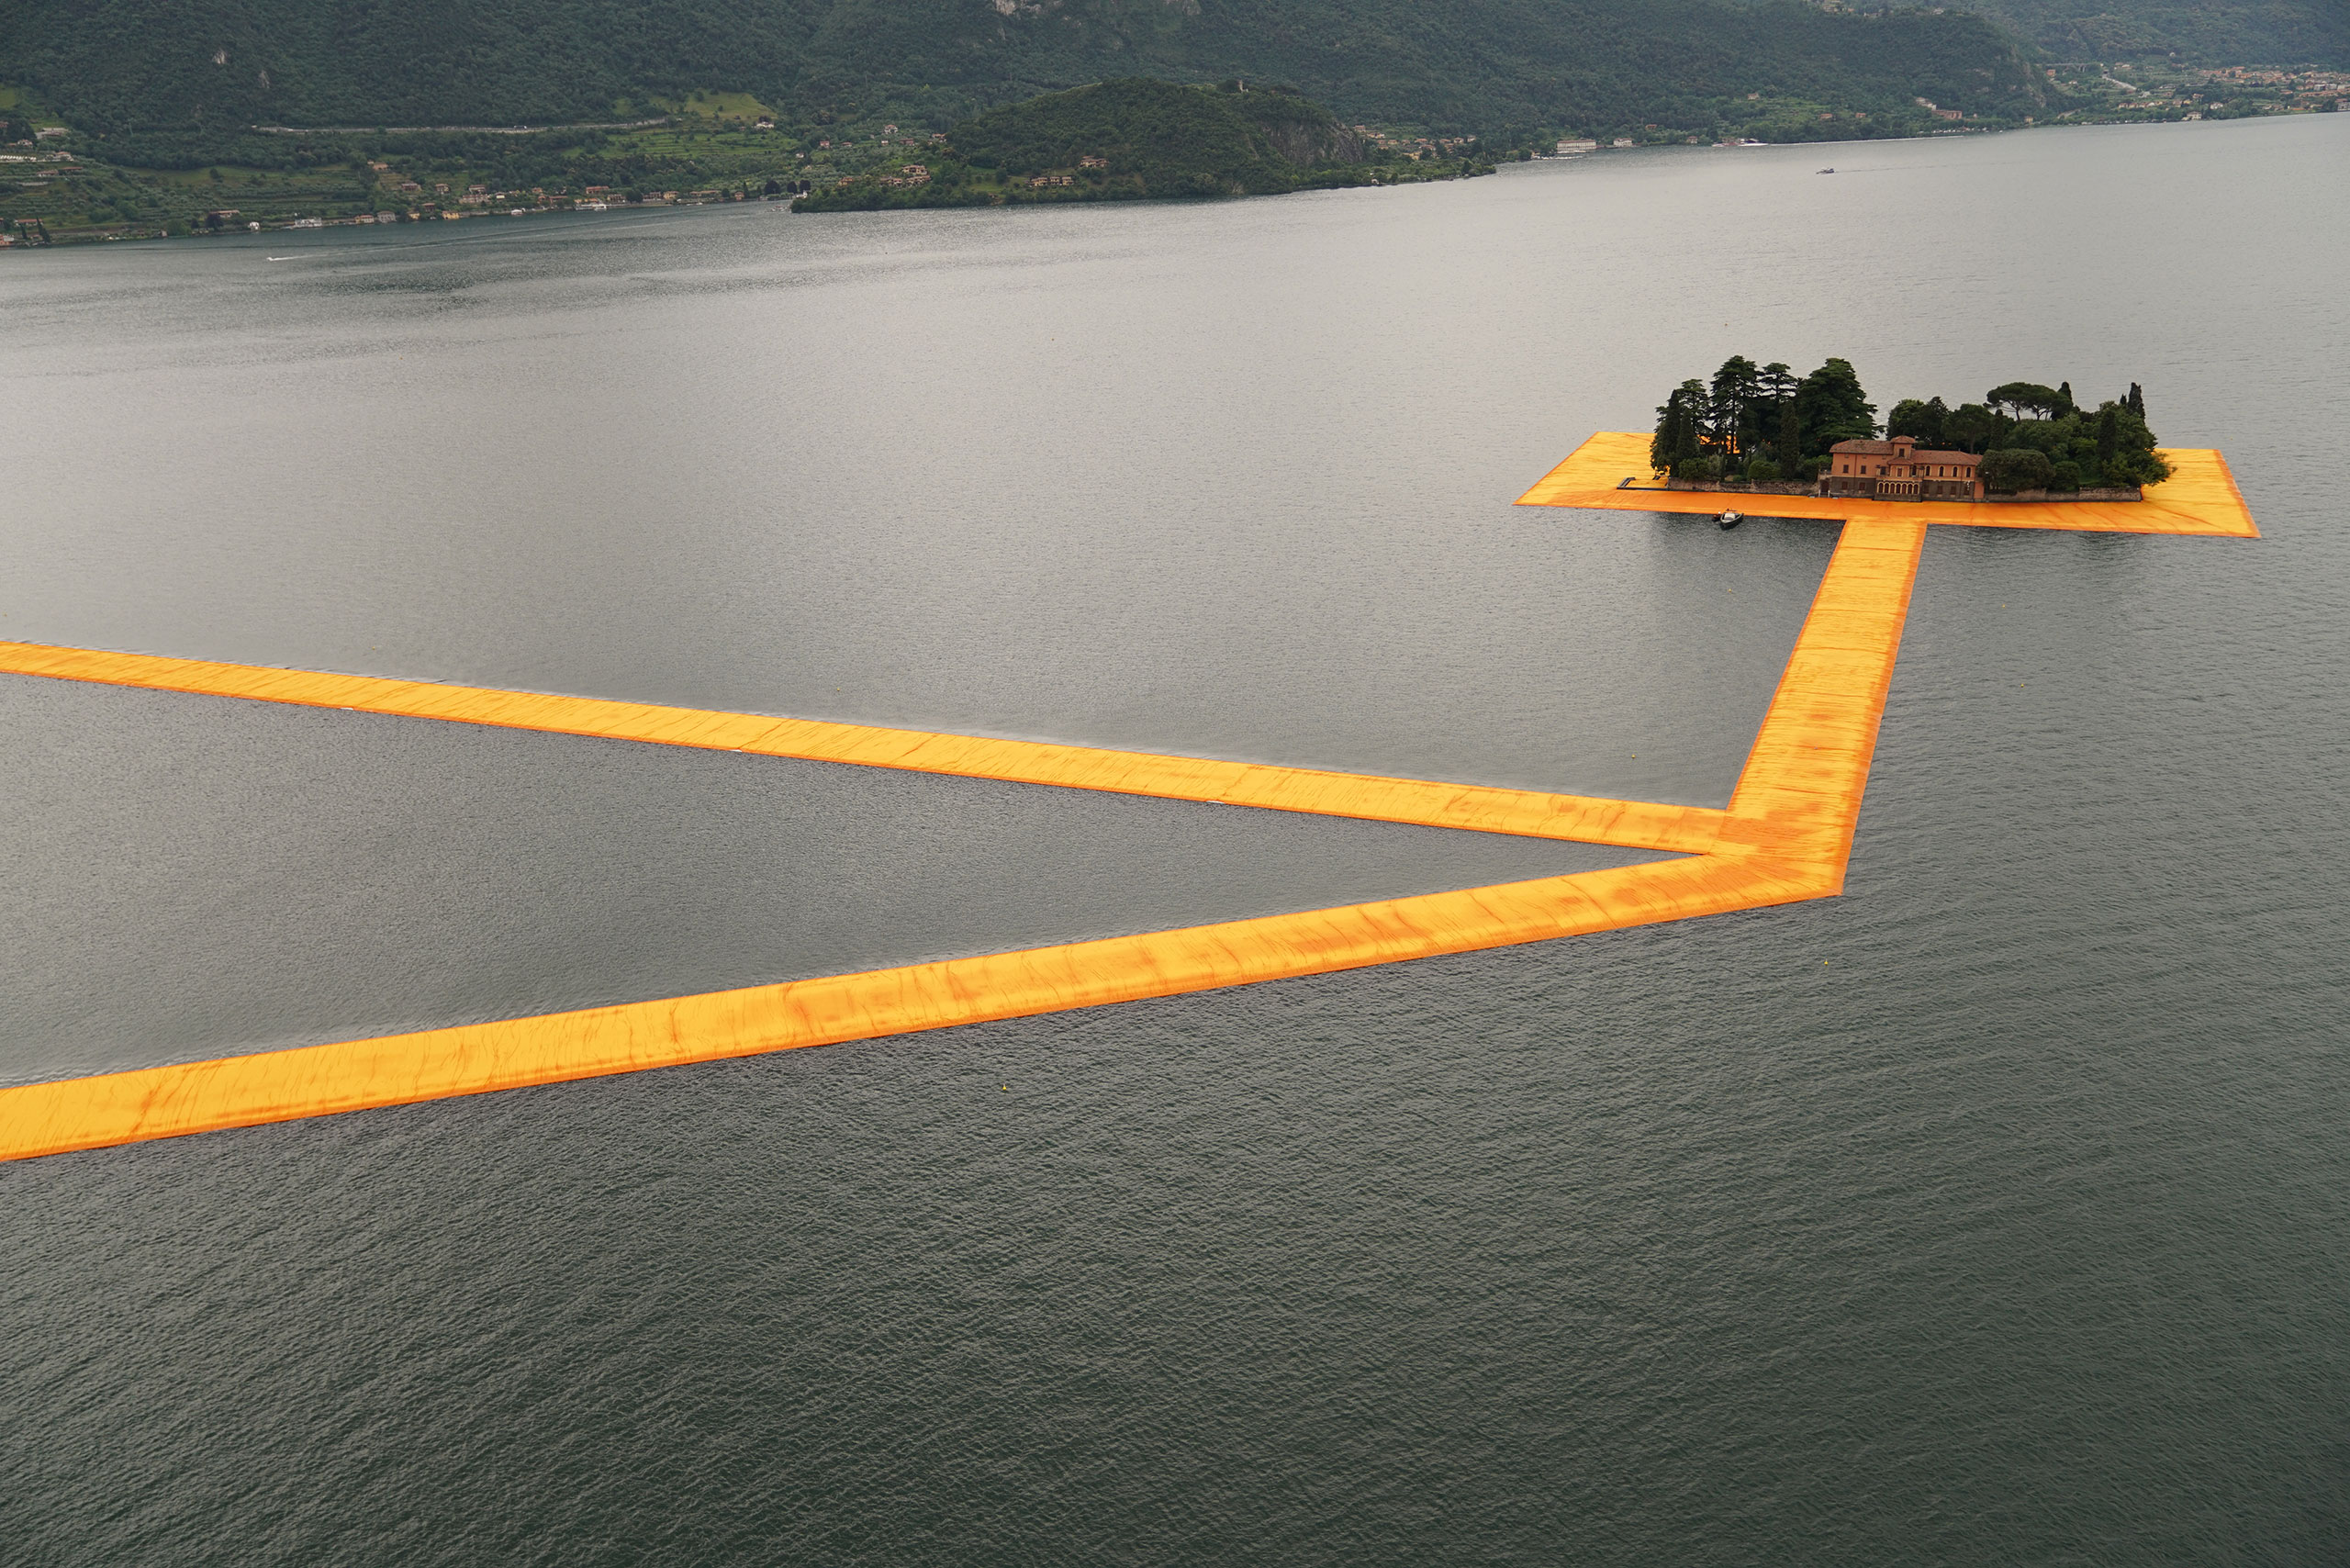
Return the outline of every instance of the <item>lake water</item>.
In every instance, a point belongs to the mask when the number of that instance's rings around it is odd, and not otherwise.
[[[1509,507],[1590,430],[1640,428],[1666,387],[1724,359],[1852,359],[1876,400],[2065,377],[2087,398],[2141,382],[2164,440],[2225,450],[2266,537],[2256,543],[1936,531],[1929,541],[1844,899],[1364,972],[0,1166],[0,1482],[11,1552],[30,1562],[2337,1562],[2350,1547],[2350,1092],[2344,1076],[2350,572],[2344,451],[2350,118],[2315,118],[1800,149],[1678,150],[1523,165],[1475,183],[1221,204],[797,218],[770,205],[19,253],[0,263],[0,380],[9,460],[0,636],[1696,802],[1727,799],[1834,531]],[[660,994],[1619,862],[1617,852],[8,678],[0,682],[6,1081]]]

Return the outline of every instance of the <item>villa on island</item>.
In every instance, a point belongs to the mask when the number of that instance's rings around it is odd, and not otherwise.
[[[1962,451],[1918,450],[1914,437],[1897,436],[1888,440],[1846,440],[1831,446],[1830,465],[1820,476],[1822,493],[1833,496],[1861,496],[1890,500],[1944,499],[1983,500],[1986,492],[1979,475],[1980,456]]]
[[[1734,355],[1710,380],[1688,378],[1667,395],[1648,448],[1649,468],[1670,488],[1814,495],[1842,499],[1973,505],[1988,501],[2137,501],[2173,472],[2145,421],[2143,390],[2134,382],[2126,396],[2084,409],[2066,383],[2054,387],[2018,381],[1992,387],[1979,403],[1904,398],[1880,421],[1849,362],[1835,358],[1801,378],[1784,364],[1762,365]]]

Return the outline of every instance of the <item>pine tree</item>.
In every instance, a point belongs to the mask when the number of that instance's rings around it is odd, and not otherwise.
[[[1838,442],[1850,439],[1868,439],[1875,435],[1874,407],[1869,403],[1850,363],[1833,357],[1804,379],[1796,397],[1807,456],[1825,454]]]
[[[1669,395],[1667,403],[1657,408],[1658,420],[1650,448],[1650,466],[1652,473],[1662,475],[1670,471],[1678,437],[1679,394],[1677,389]]]
[[[1785,362],[1773,362],[1762,366],[1756,380],[1760,397],[1769,404],[1772,428],[1775,431],[1773,456],[1784,472],[1792,473],[1793,465],[1800,460],[1799,423],[1795,418],[1794,398],[1800,381]]]
[[[1742,356],[1731,356],[1716,373],[1710,388],[1711,445],[1725,455],[1743,454],[1752,442],[1755,407],[1760,392],[1758,371],[1752,362]]]
[[[1693,379],[1684,383],[1680,390],[1683,408],[1683,415],[1673,453],[1673,469],[1676,474],[1684,473],[1703,455],[1706,431],[1711,420],[1707,390],[1703,384]]]
[[[1651,448],[1651,466],[1656,473],[1676,473],[1700,455],[1708,416],[1707,393],[1703,383],[1691,379],[1669,394],[1667,403],[1658,409],[1659,422]]]

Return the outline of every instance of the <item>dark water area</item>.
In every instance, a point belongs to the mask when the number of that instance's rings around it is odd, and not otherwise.
[[[2044,375],[2093,397],[2140,380],[2165,441],[2225,450],[2266,537],[2255,543],[1934,530],[1927,547],[1844,898],[1451,959],[0,1166],[0,1478],[10,1557],[29,1562],[1913,1562],[2333,1563],[2350,1551],[2350,1091],[2344,1088],[2345,571],[2342,266],[2350,123],[2320,118],[1802,150],[1673,152],[1541,164],[1457,186],[1206,206],[880,222],[716,211],[498,239],[549,346],[533,400],[464,344],[520,329],[416,253],[408,324],[347,359],[340,409],[305,369],[289,443],[214,371],[312,364],[320,303],[229,366],[211,328],[142,329],[233,250],[166,246],[14,258],[0,272],[8,429],[39,450],[13,486],[0,634],[791,711],[831,684],[841,716],[1699,800],[1736,766],[1770,682],[1664,659],[1677,623],[1640,625],[1594,584],[1698,599],[1724,534],[1633,515],[1510,513],[1505,503],[1590,429],[1635,426],[1669,384],[1722,359],[1852,357],[1877,400]],[[714,813],[756,807],[753,790],[655,767],[581,780],[608,818],[673,786]],[[457,484],[408,442],[431,420],[510,459],[510,485]],[[551,780],[569,763],[535,738],[459,733],[481,767]],[[746,365],[767,353],[791,419],[756,447]],[[386,391],[379,359],[431,330],[451,360]],[[906,791],[893,822],[964,821],[985,805]],[[1103,862],[1187,832],[1099,823]],[[699,509],[652,509],[690,470]]]
[[[13,804],[0,942],[12,969],[0,1000],[0,1081],[27,1081],[655,998],[1553,875],[1660,858],[1645,851],[1235,808],[193,696],[23,678],[0,683],[0,796]]]

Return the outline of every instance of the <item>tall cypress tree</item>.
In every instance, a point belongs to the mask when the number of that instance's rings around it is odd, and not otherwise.
[[[1711,418],[1707,389],[1702,383],[1693,379],[1684,383],[1680,392],[1683,408],[1683,417],[1673,454],[1673,472],[1683,474],[1702,456],[1707,429]]]
[[[1772,362],[1762,366],[1756,378],[1758,397],[1768,408],[1759,408],[1756,421],[1758,432],[1767,430],[1771,434],[1772,456],[1784,470],[1789,470],[1799,458],[1799,428],[1790,424],[1789,418],[1799,380],[1785,362]]]
[[[1754,435],[1753,418],[1759,392],[1758,370],[1751,361],[1739,354],[1726,361],[1714,375],[1710,392],[1713,444],[1726,455],[1747,454]]]
[[[1659,423],[1651,447],[1651,462],[1653,471],[1677,473],[1700,455],[1708,415],[1707,391],[1704,384],[1693,379],[1685,382],[1669,395],[1667,403],[1658,409]]]

